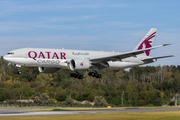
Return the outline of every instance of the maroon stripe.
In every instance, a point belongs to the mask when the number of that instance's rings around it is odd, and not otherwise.
[[[147,41],[153,38],[154,37],[155,37],[155,35],[153,36],[149,36],[149,37],[144,40],[144,41],[147,40]]]
[[[155,32],[153,33],[145,39],[145,40],[154,35],[155,36],[154,34],[157,32]]]

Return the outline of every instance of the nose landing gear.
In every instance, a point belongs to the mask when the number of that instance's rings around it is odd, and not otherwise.
[[[18,70],[18,74],[21,74],[21,72],[19,68]]]
[[[21,74],[20,66],[21,67],[20,65],[16,65],[18,72],[18,74]]]

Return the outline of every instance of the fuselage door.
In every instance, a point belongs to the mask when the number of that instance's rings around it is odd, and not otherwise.
[[[24,51],[23,53],[23,57],[26,58],[28,58],[28,54],[27,51]]]

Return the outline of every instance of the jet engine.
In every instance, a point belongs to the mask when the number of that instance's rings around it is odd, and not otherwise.
[[[83,59],[72,59],[69,63],[69,68],[73,71],[80,71],[89,69],[91,66],[91,64],[89,60]]]
[[[38,67],[39,71],[39,72],[44,73],[53,73],[59,70],[59,68],[51,67]]]

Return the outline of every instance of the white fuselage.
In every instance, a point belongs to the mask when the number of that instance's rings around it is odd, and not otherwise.
[[[11,51],[6,55],[4,57],[5,60],[13,64],[16,64],[22,66],[41,67],[47,67],[68,68],[68,61],[70,61],[72,59],[87,59],[106,56],[115,55],[120,53],[118,52],[112,52],[94,51],[75,50],[58,49],[54,49],[36,48],[21,48],[23,49],[19,49]],[[145,56],[140,56],[139,54],[139,56],[124,58],[126,59],[118,59],[110,61],[108,61],[109,67],[107,68],[112,68],[119,69],[128,68],[134,66],[143,65],[141,64],[146,64],[141,59]],[[97,61],[92,61],[95,62]]]

